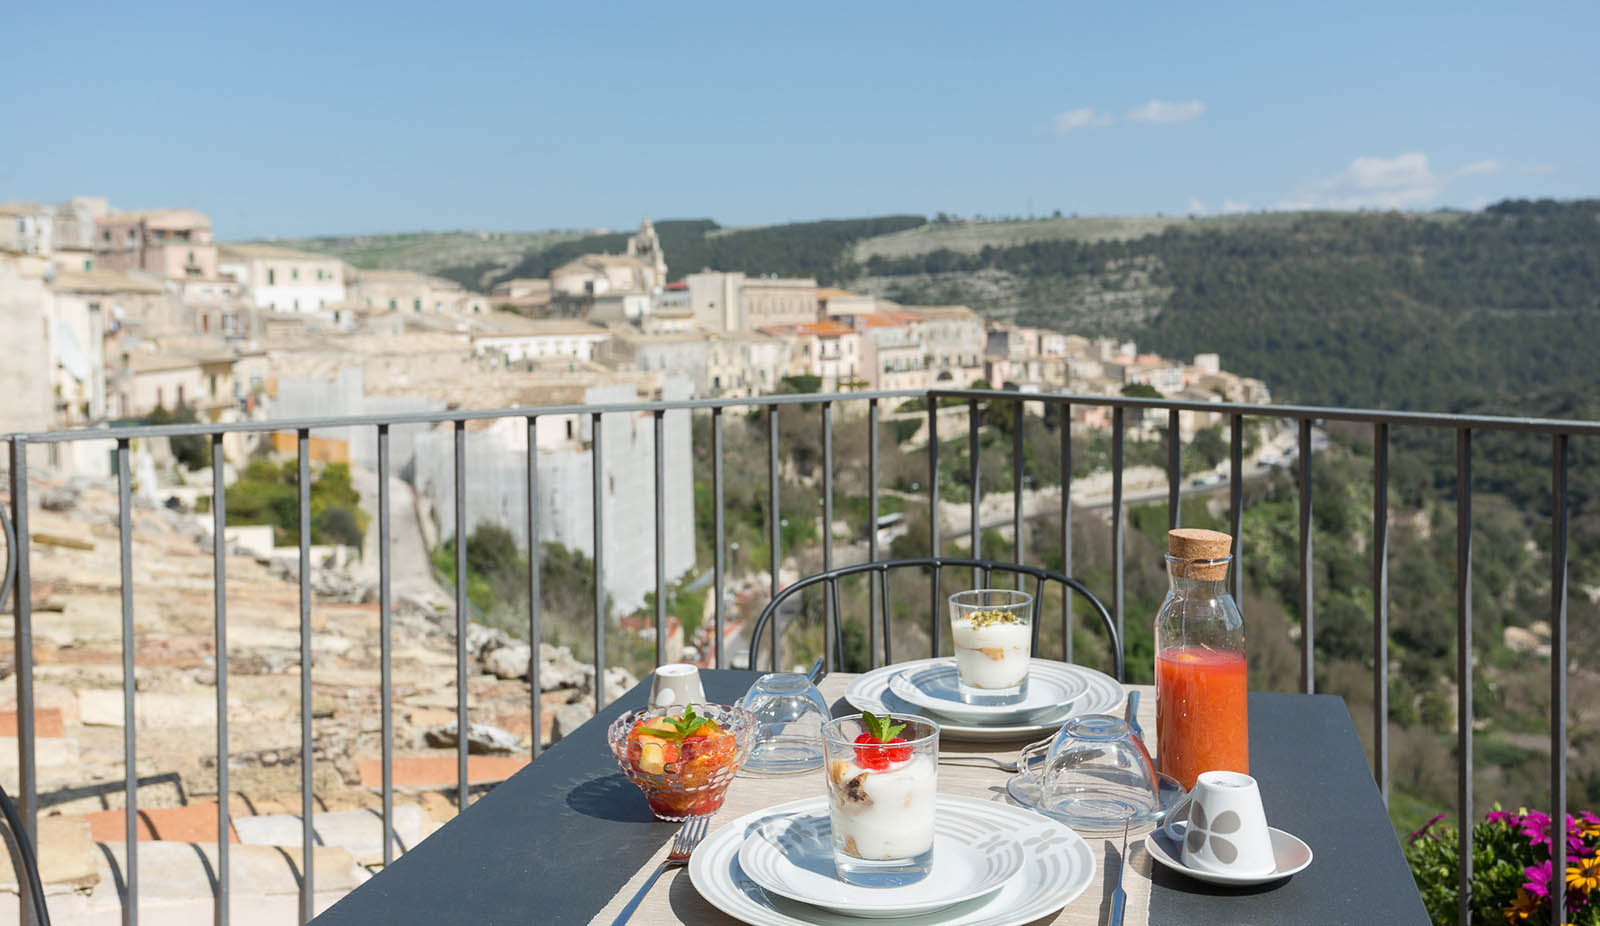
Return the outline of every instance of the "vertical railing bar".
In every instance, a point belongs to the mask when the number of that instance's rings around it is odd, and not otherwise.
[[[310,544],[310,492],[309,429],[298,429],[297,434],[297,465],[300,637],[302,866],[300,910],[302,924],[308,923],[314,914],[313,779],[314,757],[312,734],[312,694]]]
[[[529,415],[526,420],[527,469],[526,508],[527,543],[529,552],[528,573],[529,620],[528,637],[530,648],[529,665],[531,734],[530,757],[536,760],[541,753],[542,710],[541,665],[540,652],[542,637],[541,621],[542,615],[542,548],[540,538],[537,435],[537,416]]]
[[[1024,476],[1023,457],[1023,435],[1024,401],[1017,398],[1012,404],[1013,444],[1012,448],[1013,542],[1013,562],[1020,564],[1025,563],[1024,511],[1023,480]],[[1021,572],[1014,575],[1015,589],[1024,590],[1025,578]]]
[[[1071,498],[1072,480],[1071,455],[1071,405],[1062,402],[1059,407],[1060,446],[1061,538],[1063,554],[1062,574],[1073,576],[1072,533],[1072,502]],[[1074,629],[1073,594],[1071,588],[1063,587],[1063,660],[1070,664],[1073,660],[1073,633]]]
[[[982,559],[981,538],[981,495],[982,495],[980,458],[980,431],[979,404],[977,399],[970,399],[968,403],[968,427],[969,483],[971,494],[969,506],[969,533],[971,556],[975,559]],[[979,585],[978,572],[975,567],[973,577],[975,586]]]
[[[37,858],[37,793],[31,604],[30,538],[28,512],[27,441],[14,435],[10,442],[10,462],[13,544],[8,555],[14,564],[13,587],[13,636],[15,671],[14,679],[18,709],[18,755],[19,783],[18,804],[25,831],[17,837],[29,839]],[[21,904],[24,923],[31,924],[36,920],[29,904]]]
[[[1179,410],[1171,408],[1168,415],[1167,441],[1168,459],[1168,514],[1169,530],[1180,527],[1180,490],[1182,482]]]
[[[211,441],[214,598],[214,654],[217,722],[216,733],[217,757],[217,853],[216,890],[213,916],[214,926],[227,926],[229,918],[229,863],[230,803],[227,698],[226,575],[226,506],[224,476],[223,434],[214,434]]]
[[[1374,774],[1382,797],[1387,804],[1390,795],[1388,733],[1388,515],[1388,423],[1380,422],[1374,425],[1373,564],[1374,676]]]
[[[377,429],[377,450],[379,566],[380,671],[382,788],[381,805],[383,836],[383,859],[385,867],[392,864],[396,837],[393,820],[393,746],[392,613],[392,553],[390,495],[389,424],[378,424]]]
[[[592,412],[591,418],[592,520],[592,534],[593,550],[592,563],[594,602],[593,653],[594,669],[595,704],[596,714],[605,708],[605,604],[606,597],[604,579],[604,489],[605,483],[602,441],[602,412]]]
[[[1299,454],[1298,458],[1299,484],[1298,508],[1299,512],[1299,602],[1302,620],[1301,649],[1301,670],[1303,691],[1308,694],[1315,693],[1314,659],[1313,538],[1313,506],[1311,476],[1311,419],[1301,418],[1299,424]]]
[[[454,427],[454,521],[455,545],[456,671],[457,759],[458,784],[457,811],[464,811],[469,804],[468,767],[469,733],[466,665],[468,626],[467,606],[468,568],[466,556],[467,543],[465,482],[466,478],[466,433],[464,420],[457,420]]]
[[[982,581],[980,587],[989,588],[992,580],[993,567],[988,565],[982,566]]]
[[[714,560],[714,633],[715,667],[725,670],[727,663],[724,649],[725,595],[725,568],[726,546],[724,511],[723,409],[719,406],[712,409],[712,487],[714,502],[714,537],[715,541]]]
[[[778,456],[779,434],[779,407],[773,404],[769,409],[768,420],[769,536],[770,586],[771,597],[775,600],[781,589],[780,573],[781,559],[781,504],[779,492],[779,467]],[[780,609],[773,612],[773,635],[771,641],[771,665],[773,671],[780,671],[782,617]]]
[[[1457,728],[1458,818],[1461,822],[1458,859],[1459,914],[1461,923],[1469,922],[1472,916],[1473,828],[1472,748],[1473,700],[1472,641],[1472,550],[1471,429],[1463,428],[1457,431],[1456,456],[1457,552],[1456,598],[1458,626]],[[1552,842],[1563,840],[1559,834]]]
[[[841,615],[839,592],[838,586],[839,582],[838,578],[829,579],[830,597],[830,602],[833,615]],[[839,649],[837,656],[838,660],[836,664],[832,654],[826,657],[829,664],[843,665],[843,655],[842,632],[834,635],[835,646]]]
[[[872,397],[869,401],[868,423],[869,540],[869,561],[876,562],[879,557],[879,439],[879,410],[878,399]],[[868,659],[869,668],[877,668],[879,622],[869,618],[877,609],[878,599],[878,583],[869,582]]]
[[[941,545],[938,456],[939,445],[937,424],[938,404],[936,399],[930,399],[928,411],[928,461],[930,536],[930,555],[937,557],[941,554]],[[930,584],[930,632],[931,656],[938,657],[941,647],[941,631],[943,623],[939,599],[939,570],[935,567]]]
[[[830,571],[833,567],[833,455],[831,402],[823,402],[821,406],[821,419],[824,469],[823,488],[823,571]],[[837,599],[837,589],[835,584],[832,597],[826,602],[823,631],[825,672],[834,672],[834,644],[839,642],[833,638],[833,629],[839,613],[835,606]]]
[[[1553,876],[1550,882],[1550,922],[1562,922],[1566,886],[1561,875],[1566,871],[1567,846],[1564,838],[1567,800],[1566,772],[1567,736],[1567,603],[1568,561],[1567,464],[1568,434],[1556,434],[1552,442],[1551,638],[1551,818],[1554,827],[1551,847]]]
[[[116,452],[118,472],[122,656],[125,783],[125,889],[122,921],[125,926],[136,926],[138,919],[138,854],[137,823],[138,819],[135,697],[134,692],[136,683],[132,575],[131,478],[129,464],[129,439],[118,439]]]
[[[1124,407],[1118,406],[1113,409],[1112,446],[1112,509],[1111,514],[1113,538],[1113,618],[1119,640],[1124,640],[1124,598],[1125,536],[1123,512],[1123,479]]]
[[[887,574],[887,569],[877,569],[876,573],[878,589],[878,602],[882,627],[882,644],[884,661],[885,665],[892,665],[890,614],[888,605]]]
[[[654,456],[654,560],[655,582],[655,665],[660,666],[665,661],[666,623],[666,586],[664,546],[665,536],[664,421],[664,410],[657,409],[653,416]]]
[[[1236,602],[1243,602],[1242,522],[1243,508],[1243,440],[1244,420],[1242,415],[1235,414],[1230,417],[1230,532],[1232,536],[1233,560],[1230,573],[1230,591]]]

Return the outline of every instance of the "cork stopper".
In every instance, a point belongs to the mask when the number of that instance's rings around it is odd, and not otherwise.
[[[1195,563],[1196,560],[1223,560],[1230,555],[1232,539],[1227,533],[1204,529],[1181,528],[1169,531],[1169,554],[1174,561],[1171,566],[1174,575],[1200,581],[1221,581],[1227,577],[1228,563]]]

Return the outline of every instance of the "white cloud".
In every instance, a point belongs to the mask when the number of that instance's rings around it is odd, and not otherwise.
[[[1187,213],[1193,215],[1202,215],[1206,214],[1206,209],[1204,204],[1199,198],[1191,198],[1188,202]]]
[[[1504,170],[1504,164],[1498,160],[1492,159],[1487,159],[1465,165],[1455,171],[1454,176],[1459,177],[1486,175],[1498,173]]]
[[[1333,177],[1308,183],[1279,201],[1275,208],[1289,210],[1312,209],[1351,209],[1372,208],[1388,210],[1420,207],[1440,202],[1449,186],[1461,179],[1485,176],[1501,172],[1505,168],[1501,161],[1489,159],[1472,162],[1442,174],[1433,171],[1427,156],[1421,152],[1409,152],[1393,157],[1358,157],[1343,171]]]
[[[1198,100],[1175,102],[1153,99],[1128,111],[1124,117],[1131,122],[1165,124],[1186,122],[1200,117],[1206,110],[1205,104]]]
[[[1222,209],[1223,214],[1238,214],[1250,212],[1250,204],[1246,202],[1229,199],[1225,199]]]
[[[1082,107],[1060,113],[1054,119],[1052,124],[1055,134],[1065,134],[1079,129],[1099,127],[1111,124],[1115,118],[1109,114],[1097,112],[1093,107]]]

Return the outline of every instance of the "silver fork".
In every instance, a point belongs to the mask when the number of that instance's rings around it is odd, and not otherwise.
[[[706,835],[709,817],[702,815],[692,817],[684,823],[675,837],[666,860],[660,864],[613,921],[613,926],[622,926],[627,923],[649,890],[660,876],[669,869],[686,865],[692,853]]]

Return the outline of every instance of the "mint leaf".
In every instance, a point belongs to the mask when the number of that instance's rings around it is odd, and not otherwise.
[[[892,717],[888,716],[879,717],[869,712],[863,711],[862,716],[862,721],[871,737],[880,742],[889,742],[907,727],[905,723],[895,723]]]
[[[712,718],[697,716],[691,704],[685,707],[683,715],[677,718],[668,718],[674,727],[675,737],[681,739],[692,735],[700,728],[710,722]]]

